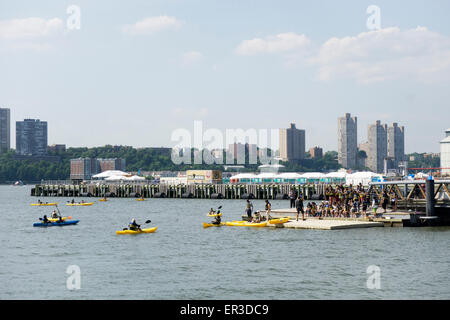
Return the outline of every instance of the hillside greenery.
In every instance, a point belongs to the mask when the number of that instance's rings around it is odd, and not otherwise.
[[[86,148],[69,148],[64,152],[49,151],[48,155],[59,156],[60,162],[21,160],[14,159],[15,151],[11,150],[0,155],[0,183],[13,182],[19,180],[26,182],[32,181],[49,180],[64,180],[69,178],[70,174],[70,159],[83,157],[98,158],[124,158],[126,161],[126,171],[184,171],[190,169],[210,169],[223,170],[223,164],[194,164],[194,152],[191,153],[191,164],[184,164],[178,165],[172,162],[170,153],[167,149],[153,148],[135,148],[128,146],[115,146],[107,145],[102,147]],[[308,158],[296,163],[286,162],[281,162],[285,167],[283,171],[288,171],[303,172],[336,170],[341,168],[337,161],[337,153],[333,151],[326,153],[323,157],[314,159]],[[260,163],[252,165],[246,165],[242,171],[251,171],[256,172]],[[248,153],[246,159],[248,164]]]

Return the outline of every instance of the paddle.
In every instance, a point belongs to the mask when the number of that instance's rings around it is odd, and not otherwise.
[[[142,224],[145,224],[151,223],[151,220],[147,220],[147,221]],[[128,228],[123,228],[123,231],[128,230]],[[140,224],[139,227],[140,229]]]

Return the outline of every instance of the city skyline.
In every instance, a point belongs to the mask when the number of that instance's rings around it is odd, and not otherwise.
[[[420,1],[377,2],[381,12],[381,29],[372,30],[367,27],[369,1],[349,1],[344,4],[327,3],[326,9],[320,4],[303,4],[292,1],[280,3],[260,1],[257,6],[249,2],[153,2],[137,1],[132,5],[111,1],[78,1],[81,20],[80,29],[68,29],[67,5],[44,1],[37,4],[20,1],[0,3],[0,86],[2,93],[1,108],[11,108],[11,119],[42,118],[50,123],[49,144],[65,143],[68,147],[112,145],[151,146],[171,146],[170,134],[178,128],[192,129],[194,120],[204,121],[205,127],[223,130],[232,128],[279,129],[292,122],[307,132],[306,148],[320,146],[327,150],[337,150],[336,131],[336,118],[347,112],[357,115],[359,126],[366,127],[377,118],[385,123],[400,122],[409,129],[405,152],[438,152],[442,133],[448,126],[450,93],[450,23],[445,15],[450,6],[447,1],[436,1],[430,4]],[[364,129],[358,142],[368,140]],[[11,131],[15,133],[15,121],[11,122]],[[109,15],[99,15],[108,7]],[[11,145],[15,145],[15,137],[11,134]]]
[[[339,150],[339,145],[344,142],[339,142],[344,136],[344,131],[346,136],[350,134],[352,142],[356,138],[357,143],[355,147],[355,153],[361,151],[365,151],[368,157],[369,162],[376,161],[370,159],[370,140],[371,134],[369,134],[373,123],[368,125],[368,132],[366,141],[360,139],[358,135],[358,123],[357,116],[352,117],[350,113],[346,113],[344,117],[338,117],[338,146],[337,150],[324,150],[327,151],[335,151],[339,153],[340,158],[342,153]],[[392,122],[392,127],[384,123],[386,140],[385,151],[381,152],[381,158],[389,157],[394,159],[394,166],[398,167],[400,155],[406,155],[405,148],[404,126],[398,126],[398,122]],[[3,144],[12,144],[12,137],[15,137],[16,153],[23,153],[17,147],[17,135],[24,129],[17,127],[19,123],[23,126],[23,123],[27,121],[36,121],[45,124],[45,140],[48,141],[47,125],[47,121],[41,121],[38,119],[25,119],[22,121],[10,121],[10,108],[0,108],[2,113],[2,136],[7,136],[8,139],[3,138]],[[278,128],[280,142],[275,150],[281,153],[280,145],[282,140],[286,140],[286,137],[282,138],[282,132],[287,132],[293,129],[302,133],[301,149],[305,149],[304,153],[308,152],[316,147],[323,147],[319,146],[309,147],[305,141],[305,130],[296,128],[292,122],[289,129]],[[355,158],[352,165],[345,164],[342,159],[338,161],[346,168],[356,167],[360,165],[358,156],[355,154]],[[12,135],[6,130],[3,127],[10,128],[12,123],[16,125],[16,134]],[[244,140],[242,142],[238,141],[233,143],[235,149],[237,144],[242,147],[249,144]],[[211,151],[215,151],[219,150],[230,151],[231,144],[221,149],[211,149]],[[48,147],[59,145],[66,147],[66,144],[51,144],[47,142]],[[351,119],[351,129],[345,128]],[[99,147],[97,146],[72,146],[75,147]],[[257,148],[264,149],[265,147],[261,148],[259,144],[254,144]],[[158,146],[143,146],[142,148],[151,147],[158,148]],[[412,151],[411,153],[428,153],[424,152]],[[376,124],[380,125],[381,121],[377,119]],[[382,166],[378,160],[378,167]],[[159,146],[160,147],[173,147],[171,146]],[[343,152],[341,156],[346,156]],[[110,144],[114,146],[119,144]],[[131,145],[126,145],[129,146],[136,147]],[[194,144],[192,147],[195,148]]]

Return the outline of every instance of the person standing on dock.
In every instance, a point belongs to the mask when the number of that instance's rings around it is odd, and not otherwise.
[[[302,212],[302,220],[305,220],[304,215],[304,208],[303,199],[299,196],[298,196],[295,202],[295,206],[297,211],[296,216],[296,221],[298,221],[298,217],[300,212]]]
[[[246,201],[246,212],[248,217],[248,221],[251,221],[252,217],[253,206],[252,202],[248,199]]]
[[[266,216],[268,222],[271,218],[270,215],[271,209],[271,205],[268,199],[265,200],[265,204]]]
[[[295,201],[297,197],[297,195],[295,191],[293,190],[295,189],[291,189],[289,194],[290,202],[290,208],[294,208],[295,206]]]

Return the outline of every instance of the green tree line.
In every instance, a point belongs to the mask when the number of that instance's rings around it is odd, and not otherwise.
[[[190,169],[198,169],[223,170],[223,164],[194,164],[194,152],[191,152],[191,164],[184,164],[178,165],[172,162],[170,151],[157,148],[134,148],[130,146],[116,146],[106,145],[106,146],[90,148],[69,148],[63,152],[49,151],[49,155],[58,156],[62,159],[58,162],[21,160],[14,159],[15,151],[11,150],[0,155],[0,183],[11,182],[19,180],[26,182],[29,181],[52,180],[64,180],[69,178],[70,174],[70,159],[90,157],[88,158],[124,158],[126,161],[126,167],[127,171],[161,171],[165,170],[170,171],[184,171]],[[340,166],[337,161],[337,152],[327,152],[323,157],[314,159],[309,158],[297,163],[286,162],[282,163],[286,168],[282,171],[293,171],[300,172],[317,171],[338,170]],[[259,164],[245,165],[244,171],[257,171]],[[246,159],[248,164],[248,153]]]

